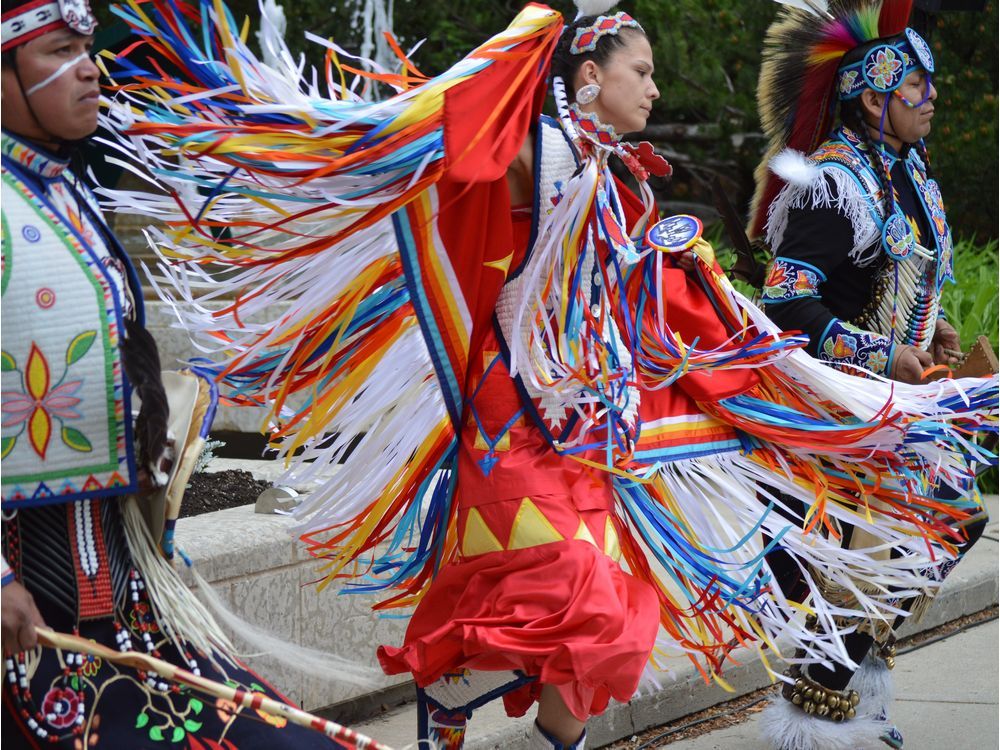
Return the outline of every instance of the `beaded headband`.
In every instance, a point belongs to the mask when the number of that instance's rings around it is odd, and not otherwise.
[[[0,39],[2,39],[2,52],[20,45],[37,37],[55,30],[66,27],[82,35],[92,34],[96,28],[97,22],[91,10],[88,0],[29,0],[5,9],[0,20]]]
[[[840,68],[837,75],[837,92],[841,100],[854,99],[867,87],[881,93],[894,92],[912,70],[925,70],[929,75],[935,71],[935,64],[931,51],[925,40],[911,28],[905,28],[905,38],[894,43],[877,45],[868,52],[863,59]]]
[[[601,37],[607,35],[617,35],[623,28],[635,28],[642,32],[642,26],[633,18],[623,11],[621,11],[612,16],[599,15],[592,26],[578,28],[570,48],[570,53],[575,55],[593,51]]]

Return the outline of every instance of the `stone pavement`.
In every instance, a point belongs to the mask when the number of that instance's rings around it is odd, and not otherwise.
[[[1000,632],[996,619],[898,656],[894,675],[896,682],[896,701],[890,716],[904,734],[906,750],[981,750],[1000,747],[998,728],[998,640]],[[694,738],[663,744],[652,744],[649,748],[668,747],[672,750],[769,750],[758,734],[758,714],[754,714],[748,721]]]
[[[949,750],[997,748],[997,627],[995,622],[901,657],[898,668],[901,700],[894,720],[908,729],[906,750]],[[768,685],[768,677],[755,659],[727,671],[725,676],[737,694],[704,683],[692,668],[678,669],[675,680],[664,679],[658,688],[644,690],[628,704],[613,703],[605,714],[588,723],[589,747],[601,747]],[[908,624],[900,631],[903,637],[994,606],[998,600],[998,497],[986,499],[993,519],[983,538],[948,579],[933,607],[920,625]],[[478,710],[471,721],[466,746],[470,750],[527,750],[531,716],[508,720],[498,700]],[[411,702],[364,721],[351,721],[353,728],[397,749],[415,743],[416,709]],[[671,748],[706,750],[713,748],[763,750],[752,724],[723,730],[698,739],[674,743]]]

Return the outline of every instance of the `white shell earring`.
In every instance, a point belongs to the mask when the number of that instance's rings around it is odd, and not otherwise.
[[[598,84],[589,84],[581,87],[576,93],[576,103],[583,105],[589,104],[596,100],[600,92],[601,88]]]

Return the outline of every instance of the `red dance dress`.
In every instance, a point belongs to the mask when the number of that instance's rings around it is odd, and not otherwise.
[[[413,615],[402,648],[382,646],[378,656],[387,674],[411,672],[419,686],[430,684],[443,675],[466,669],[489,671],[516,670],[540,678],[503,696],[508,715],[523,716],[537,697],[543,683],[555,685],[570,711],[580,720],[605,711],[610,698],[627,702],[634,693],[653,647],[659,623],[659,603],[653,587],[624,571],[619,564],[621,523],[615,512],[610,474],[556,453],[523,411],[521,396],[508,370],[495,332],[488,330],[470,364],[469,397],[460,443],[457,485],[459,558],[441,569]],[[513,211],[515,244],[524,248],[530,235],[530,212]]]

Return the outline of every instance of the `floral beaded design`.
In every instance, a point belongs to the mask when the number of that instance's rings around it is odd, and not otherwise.
[[[155,633],[159,632],[159,627],[147,603],[140,603],[135,606],[130,616],[130,625],[133,631]]]
[[[90,654],[83,654],[81,655],[83,662],[81,668],[82,674],[87,677],[95,677],[100,670],[102,665],[102,659],[96,655]]]
[[[905,67],[900,57],[892,47],[885,46],[872,53],[868,58],[865,73],[867,78],[877,90],[887,91],[895,87]]]
[[[855,70],[848,70],[843,73],[840,80],[839,89],[840,93],[845,94],[849,93],[854,89],[859,73]]]
[[[879,374],[884,374],[891,358],[892,344],[887,337],[868,331],[840,320],[834,319],[822,336],[818,350],[820,360],[847,367],[853,366]]]
[[[142,670],[134,670],[96,656],[46,648],[41,653],[41,661],[29,678],[26,653],[6,657],[7,680],[4,689],[23,729],[40,743],[83,750],[118,750],[125,747],[149,747],[234,750],[246,747],[313,747],[311,734],[284,719],[226,701],[206,702],[188,689]],[[202,674],[236,688],[274,695],[255,675],[239,667],[227,668],[227,673],[215,673],[204,659],[197,658],[185,649],[178,653],[156,622],[143,579],[133,569],[130,579],[128,602],[109,623],[119,652],[139,651],[180,664],[193,673]],[[309,741],[301,742],[300,731],[309,734]],[[253,721],[239,720],[242,716],[252,717]],[[112,711],[116,719],[107,720]],[[131,629],[124,622],[135,623]]]
[[[42,711],[48,724],[56,729],[65,729],[71,727],[77,722],[77,717],[82,713],[83,702],[79,694],[72,690],[60,687],[53,687],[47,692],[42,701]]]
[[[20,390],[3,391],[2,397],[3,427],[19,429],[15,434],[3,437],[2,456],[6,457],[21,436],[25,433],[33,450],[41,459],[45,458],[54,429],[58,430],[63,443],[72,450],[79,452],[89,452],[93,449],[91,440],[80,430],[67,423],[82,418],[77,408],[82,400],[77,394],[84,381],[80,379],[68,379],[70,368],[88,352],[97,337],[97,330],[88,330],[77,335],[69,344],[65,353],[63,374],[54,380],[51,361],[34,341],[31,345],[29,355],[22,371],[14,357],[6,351],[0,353],[3,371],[18,373],[20,377]]]
[[[809,264],[792,258],[780,257],[774,259],[771,263],[762,294],[762,302],[766,304],[781,302],[799,298],[819,296],[817,287],[826,280],[825,274]]]
[[[916,188],[935,235],[938,251],[938,267],[936,285],[939,291],[944,282],[954,279],[953,266],[953,242],[950,227],[947,221],[940,187],[936,179],[926,177],[926,168],[915,154],[906,161],[906,171]]]

